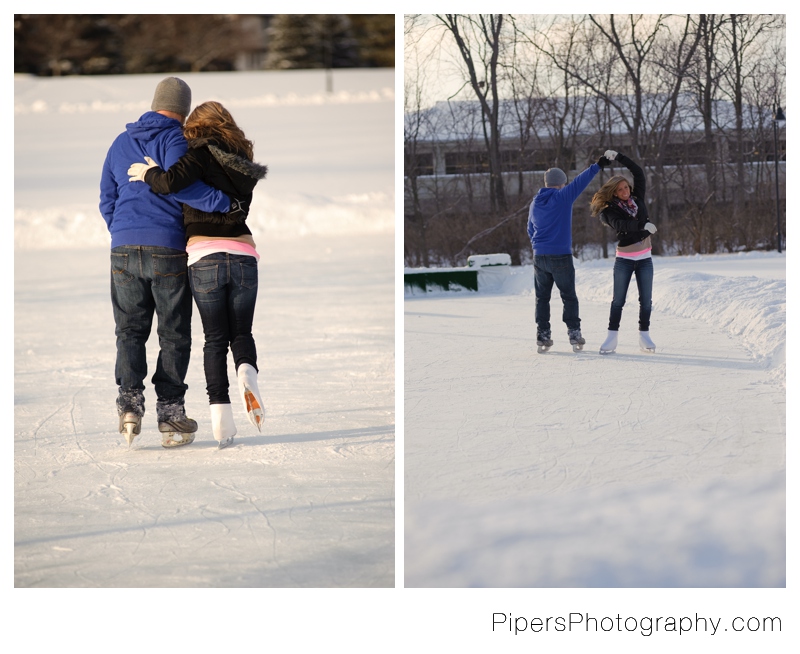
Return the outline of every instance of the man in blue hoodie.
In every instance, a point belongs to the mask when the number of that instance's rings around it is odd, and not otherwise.
[[[188,150],[181,127],[191,109],[191,92],[186,82],[171,76],[158,83],[150,110],[117,137],[109,149],[103,168],[100,186],[100,209],[111,235],[111,298],[116,327],[117,354],[115,372],[119,392],[116,403],[119,416],[119,432],[124,434],[129,446],[140,431],[144,407],[144,380],[147,374],[146,347],[155,313],[158,319],[159,355],[152,381],[157,397],[156,412],[163,446],[172,447],[192,442],[198,424],[186,416],[183,402],[187,386],[184,382],[190,358],[192,301],[187,275],[186,242],[182,214],[182,202],[205,212],[229,212],[231,200],[220,191],[199,182],[174,195],[155,195],[146,184],[130,184],[127,171],[131,164],[150,157],[166,170]]]
[[[530,206],[527,230],[533,249],[534,261],[534,282],[536,301],[535,318],[537,325],[537,345],[540,352],[546,352],[552,345],[550,318],[550,302],[553,283],[558,287],[564,305],[563,320],[567,326],[569,339],[575,351],[582,349],[585,342],[580,329],[579,304],[575,289],[575,275],[572,251],[572,208],[575,201],[601,169],[610,163],[605,157],[601,157],[598,161],[582,172],[568,185],[566,173],[559,168],[549,168],[544,175],[545,187],[540,189]]]

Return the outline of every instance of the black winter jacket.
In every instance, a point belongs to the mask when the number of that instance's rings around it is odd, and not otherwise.
[[[257,182],[265,177],[268,171],[267,167],[249,160],[243,152],[231,152],[226,144],[210,139],[189,139],[187,153],[166,171],[157,167],[149,169],[145,176],[145,181],[154,192],[161,194],[175,193],[199,180],[222,191],[232,199],[240,200],[246,210],[235,215],[217,212],[211,213],[200,211],[184,204],[183,213],[187,239],[194,235],[235,237],[251,233],[245,222],[252,198],[252,192]]]
[[[630,193],[638,207],[636,219],[619,207],[613,204],[608,205],[599,213],[601,221],[616,231],[619,245],[623,247],[639,242],[650,236],[650,232],[644,229],[644,225],[650,220],[645,200],[646,188],[646,177],[642,168],[625,155],[618,153],[615,159],[627,167],[633,176],[633,186]]]

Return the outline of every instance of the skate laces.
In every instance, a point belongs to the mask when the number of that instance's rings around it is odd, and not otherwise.
[[[263,413],[260,405],[256,397],[249,388],[245,388],[244,397],[247,412],[254,420],[258,429],[261,429],[263,418]]]
[[[257,400],[254,394],[248,389],[245,392],[245,398],[246,406],[248,413],[254,411],[260,411],[261,409],[260,405]]]

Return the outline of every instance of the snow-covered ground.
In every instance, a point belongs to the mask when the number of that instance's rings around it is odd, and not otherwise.
[[[14,214],[14,587],[391,587],[395,585],[394,190],[394,73],[387,70],[335,72],[333,95],[326,95],[323,71],[180,75],[192,86],[194,103],[214,98],[226,105],[255,145],[256,159],[270,166],[269,177],[257,187],[249,221],[261,256],[259,294],[254,331],[261,370],[260,383],[267,410],[266,429],[259,435],[235,404],[239,434],[233,447],[218,452],[211,434],[202,367],[202,327],[195,319],[186,408],[201,426],[195,444],[174,450],[162,449],[154,418],[155,396],[147,379],[144,429],[130,450],[117,432],[114,377],[115,341],[109,294],[108,235],[98,209],[100,171],[108,147],[124,126],[148,110],[159,75],[49,79],[14,77]],[[149,368],[153,371],[158,342],[154,332],[149,345]],[[153,618],[183,608],[177,604],[156,608]]]
[[[513,268],[500,291],[493,293],[454,292],[405,297],[405,350],[405,585],[411,587],[778,587],[786,586],[786,392],[786,256],[772,252],[736,255],[655,258],[654,305],[651,334],[658,347],[655,354],[641,353],[637,343],[637,292],[633,282],[624,311],[617,354],[602,356],[597,351],[607,331],[613,260],[585,262],[576,266],[585,351],[574,354],[568,343],[557,290],[552,299],[554,346],[548,354],[536,354],[532,267]]]

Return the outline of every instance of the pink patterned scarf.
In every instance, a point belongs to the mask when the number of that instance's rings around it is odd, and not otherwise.
[[[616,205],[633,217],[636,217],[638,210],[638,206],[634,200],[632,196],[625,202],[618,198],[613,198]]]

